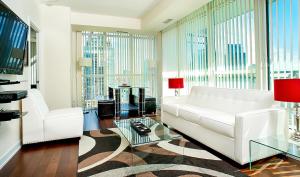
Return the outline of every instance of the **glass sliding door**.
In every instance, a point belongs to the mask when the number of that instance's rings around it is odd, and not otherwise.
[[[86,31],[80,33],[82,41],[79,44],[82,51],[80,58],[85,62],[81,65],[82,79],[82,97],[83,103],[96,107],[96,99],[99,97],[108,95],[108,86],[118,86],[124,84],[137,87],[146,87],[146,94],[155,98],[157,94],[157,77],[156,54],[156,43],[155,36],[153,35],[132,34],[123,32],[92,32]]]
[[[269,44],[269,70],[268,77],[269,85],[270,89],[273,89],[273,83],[274,79],[296,78],[300,77],[299,73],[300,69],[300,58],[299,60],[300,46],[299,44],[300,40],[300,18],[299,16],[300,4],[299,0],[268,0],[268,8]],[[290,115],[290,119],[289,123],[292,128],[294,125],[294,121],[293,111],[289,111]],[[282,105],[292,110],[293,104],[282,103]]]
[[[98,32],[93,33],[87,32],[83,32],[82,35],[82,54],[83,60],[87,60],[87,65],[82,67],[82,91],[83,99],[87,101],[88,100],[92,100],[96,98],[97,96],[104,95],[105,91],[106,91],[104,87],[104,73],[105,65],[103,61],[104,61],[104,44],[105,46],[104,37],[104,33]]]

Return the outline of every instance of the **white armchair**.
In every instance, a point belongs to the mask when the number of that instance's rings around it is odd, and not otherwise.
[[[69,108],[49,111],[48,107],[45,102],[42,95],[39,90],[33,89],[28,91],[28,97],[23,100],[23,110],[28,113],[23,118],[23,144],[27,144],[47,141],[63,139],[78,137],[81,137],[83,133],[83,113],[81,108]]]

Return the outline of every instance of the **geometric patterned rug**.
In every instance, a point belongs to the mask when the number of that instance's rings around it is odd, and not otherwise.
[[[283,155],[277,155],[275,156],[257,161],[253,166],[252,170],[248,170],[250,169],[248,167],[240,171],[250,176],[257,177],[300,177],[300,164],[299,160],[297,160],[287,157]]]
[[[180,140],[167,141],[152,145],[146,145],[135,148],[133,153],[126,140],[116,127],[111,129],[101,130],[86,131],[81,139],[79,143],[78,172],[78,177],[94,176],[95,177],[117,177],[121,176],[152,177],[192,177],[200,176],[207,177],[216,176],[220,177],[243,176],[247,176],[238,169],[205,150],[183,138]],[[182,148],[184,147],[183,155],[178,153],[178,149]]]

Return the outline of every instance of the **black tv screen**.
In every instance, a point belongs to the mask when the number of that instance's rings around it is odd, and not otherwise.
[[[11,10],[0,0],[0,74],[14,74],[23,75],[23,69],[26,47],[27,43],[28,25],[25,23]]]

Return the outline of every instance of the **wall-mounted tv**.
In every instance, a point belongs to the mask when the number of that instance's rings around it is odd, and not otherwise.
[[[23,21],[10,9],[0,0],[0,74],[14,74],[23,75],[23,68],[27,43],[28,25]]]

